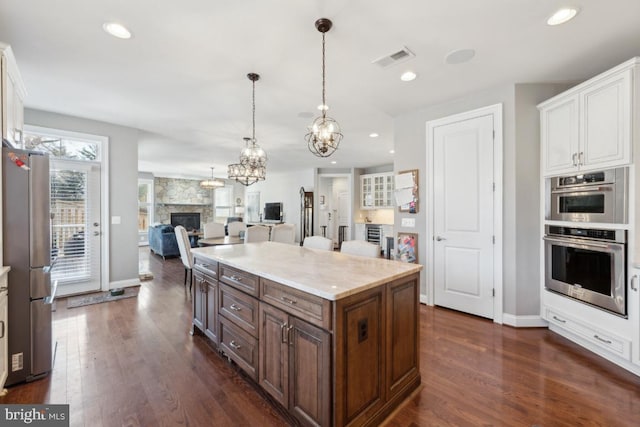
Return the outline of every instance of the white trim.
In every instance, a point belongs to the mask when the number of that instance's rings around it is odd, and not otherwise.
[[[548,327],[548,322],[538,315],[526,315],[518,316],[510,314],[505,313],[503,316],[503,324],[519,328],[536,327]]]
[[[124,280],[116,281],[109,283],[107,289],[103,290],[108,290],[112,289],[130,287],[137,286],[141,284],[139,278],[135,278],[137,279],[128,279]]]
[[[422,304],[430,305],[432,306],[434,304],[429,304],[428,299],[428,295],[426,294],[420,294],[419,299]]]
[[[433,305],[435,281],[434,276],[433,209],[434,198],[433,179],[433,151],[434,147],[433,134],[435,128],[449,123],[467,120],[478,117],[492,115],[495,134],[493,148],[494,175],[493,179],[496,187],[494,194],[494,224],[493,224],[495,239],[493,263],[495,296],[493,322],[503,324],[503,232],[503,217],[502,213],[503,205],[503,105],[500,103],[426,122],[426,136],[427,152],[426,164],[429,171],[426,175],[427,199],[430,207],[426,214],[430,219],[426,221],[427,231],[427,252],[431,255],[426,258],[427,269],[430,273],[426,275],[427,282],[426,291],[427,304]]]
[[[110,230],[109,211],[110,213],[109,196],[109,138],[105,136],[45,127],[30,125],[24,125],[25,131],[41,134],[46,134],[76,139],[94,141],[100,143],[101,187],[101,230],[102,234],[101,245],[101,284],[100,289],[104,291],[109,290],[110,266],[109,250]]]

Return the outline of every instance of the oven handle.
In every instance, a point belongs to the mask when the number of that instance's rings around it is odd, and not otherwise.
[[[545,236],[544,235],[543,240],[550,242],[554,242],[573,247],[578,248],[589,248],[591,247],[611,250],[616,248],[621,249],[624,247],[624,244],[613,242],[609,243],[605,243],[587,240],[579,239],[561,238]]]
[[[584,193],[603,192],[613,191],[613,185],[604,185],[606,186],[594,187],[577,187],[562,189],[555,189],[551,190],[551,194],[560,194],[573,193],[580,194]]]

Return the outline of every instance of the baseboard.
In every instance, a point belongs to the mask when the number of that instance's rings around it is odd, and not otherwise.
[[[428,305],[428,299],[426,294],[420,294],[419,301],[423,304]]]
[[[503,316],[503,324],[508,325],[514,327],[520,327],[524,328],[529,327],[548,327],[548,322],[540,317],[539,315],[526,315],[518,316],[510,314],[504,313]]]
[[[109,283],[109,289],[122,288],[136,286],[140,285],[140,281],[138,277],[134,279],[130,279],[118,281],[114,281]]]

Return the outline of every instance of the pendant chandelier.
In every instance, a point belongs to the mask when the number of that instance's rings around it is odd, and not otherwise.
[[[267,156],[264,150],[257,144],[255,134],[255,82],[260,78],[258,74],[250,73],[246,76],[252,81],[253,88],[252,93],[252,138],[244,137],[245,146],[241,152],[239,163],[230,164],[228,167],[228,178],[235,180],[246,186],[251,185],[266,178],[266,168]]]
[[[315,155],[319,157],[328,157],[336,151],[343,136],[340,131],[340,125],[334,120],[326,115],[327,107],[325,96],[325,33],[331,29],[332,23],[328,18],[320,18],[315,22],[315,26],[318,31],[322,33],[322,103],[320,107],[322,111],[322,115],[315,119],[309,128],[309,133],[306,134],[305,138],[308,144],[309,150]]]
[[[224,181],[217,179],[213,178],[213,173],[214,167],[211,167],[211,179],[209,180],[204,180],[200,182],[200,187],[204,189],[213,189],[222,187],[225,185]]]

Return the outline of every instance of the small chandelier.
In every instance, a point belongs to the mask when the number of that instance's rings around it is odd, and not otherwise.
[[[214,179],[213,174],[214,167],[211,167],[211,179],[209,180],[204,180],[200,182],[200,187],[204,189],[213,189],[222,187],[225,185],[224,181],[218,179]]]
[[[251,138],[245,136],[245,148],[241,151],[240,162],[228,165],[228,177],[246,186],[251,185],[266,178],[266,168],[264,163],[266,163],[266,155],[263,163],[262,158],[255,153],[258,152],[265,153],[259,146],[256,147]]]
[[[319,157],[328,157],[336,151],[343,136],[340,131],[340,126],[335,120],[327,116],[326,112],[328,108],[325,99],[325,33],[329,31],[332,27],[332,21],[326,18],[320,18],[314,23],[317,30],[322,33],[322,103],[320,107],[322,110],[322,115],[314,120],[309,129],[309,133],[306,134],[305,138],[308,144],[309,150],[315,155]]]
[[[228,165],[228,178],[235,180],[246,186],[251,185],[266,178],[266,168],[267,156],[265,152],[257,143],[255,135],[255,82],[260,78],[258,74],[250,73],[246,76],[252,81],[253,86],[252,97],[252,138],[245,137],[245,146],[240,155],[240,162]]]

